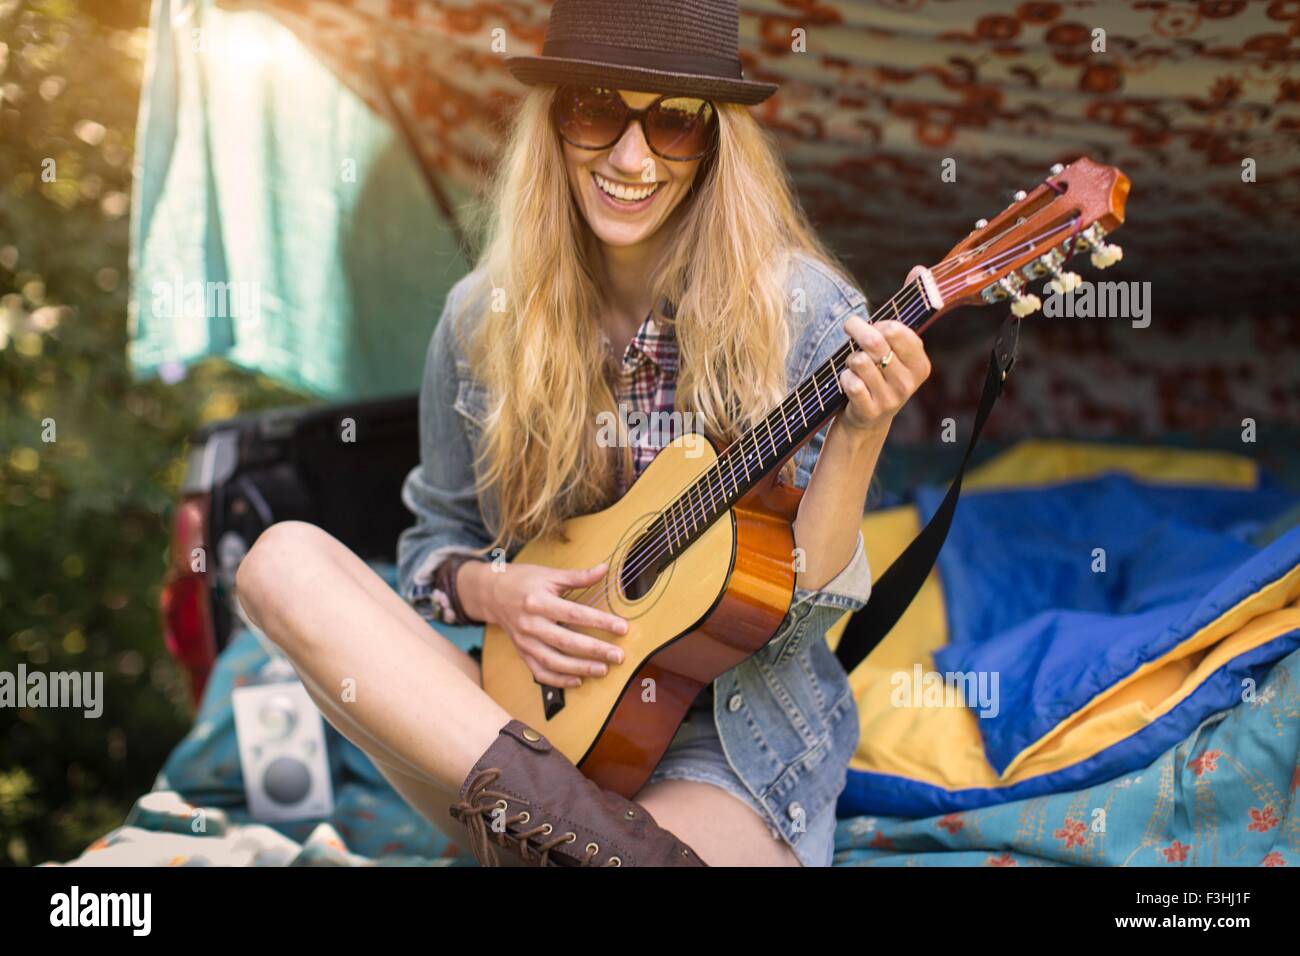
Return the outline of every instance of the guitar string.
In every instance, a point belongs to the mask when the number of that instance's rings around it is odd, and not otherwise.
[[[793,393],[748,432],[722,452],[710,468],[679,492],[668,507],[654,514],[650,524],[660,519],[665,519],[683,497],[688,497],[729,455],[733,448],[741,448],[742,453],[740,463],[744,466],[743,445],[747,435],[754,435],[755,452],[776,452],[779,442],[772,431],[770,419],[776,411],[782,411],[783,420],[789,419],[785,406],[797,398],[796,409],[806,423],[808,410],[824,410],[827,402],[834,400],[834,393],[823,395],[826,385],[833,382],[842,395],[838,379],[843,369],[836,369],[836,374],[822,383],[816,379],[823,365],[796,387]],[[1004,252],[993,261],[955,276],[950,274],[963,263],[946,259],[931,270],[932,275],[942,275],[945,281],[939,290],[944,297],[961,288],[961,279],[977,272],[998,268],[1006,261],[1023,252],[1021,246]],[[909,284],[906,290],[901,290],[884,303],[874,314],[880,315],[887,306],[895,305],[894,315],[901,315],[894,300],[905,294],[906,312],[899,320],[910,329],[918,316],[923,315],[928,304],[923,295],[916,291],[917,282]],[[656,535],[656,544],[663,545],[634,563],[618,576],[622,579],[632,580],[674,547],[671,528],[665,522],[662,531]],[[595,585],[577,589],[569,599],[588,606],[595,606],[608,594],[611,582],[607,573],[599,593],[590,593]],[[713,481],[708,481],[709,500],[706,505],[702,494],[697,496],[703,509],[699,509],[693,504],[689,505],[689,511],[682,513],[682,518],[704,517],[708,509],[715,509],[718,503],[713,491],[721,490],[725,500],[725,484],[718,490]],[[1057,232],[1076,226],[1080,217],[1075,217],[1021,244],[1031,247]],[[768,426],[770,445],[764,446],[758,435],[758,428],[762,423]],[[968,258],[995,242],[998,237],[993,237],[981,247],[975,247],[963,255]],[[672,523],[689,534],[698,529],[698,524],[693,524],[688,531],[684,524]],[[855,341],[851,339],[846,343],[850,353],[859,350]],[[810,382],[813,386],[812,394],[805,397],[800,394]],[[806,403],[806,398],[817,398],[816,406]],[[835,369],[837,352],[828,363]],[[735,477],[736,467],[729,460],[730,471]],[[585,592],[587,597],[577,601]]]
[[[814,389],[809,397],[818,399],[816,410],[824,410],[827,401],[834,401],[834,393],[823,395],[824,384],[816,380],[821,367],[797,387],[795,392],[773,411],[782,410],[783,417],[786,417],[785,407],[793,397],[799,399],[798,408],[806,424],[806,412],[814,407],[804,403],[804,397],[800,394],[806,384],[813,383]],[[653,551],[622,572],[619,577],[623,579],[634,579],[660,557],[671,551],[674,546],[670,529],[665,522],[661,532],[656,535],[656,543],[662,544],[658,551]],[[675,496],[673,503],[653,516],[650,523],[666,517],[683,497],[689,498],[691,492],[706,479],[729,454],[733,448],[742,446],[746,436],[743,436],[720,454],[717,460],[708,470]],[[973,273],[999,267],[1003,263],[995,259],[992,263],[986,264],[956,276],[949,275],[958,264],[947,265],[951,260],[945,260],[933,269],[931,274],[938,273],[942,268],[947,287],[941,289],[941,294],[946,295],[960,288],[959,280]],[[918,314],[924,314],[926,304],[923,296],[915,293],[915,282],[905,290],[912,297],[907,306],[907,317],[903,324],[911,327]],[[770,447],[766,448],[759,443],[763,440],[758,437],[757,424],[746,434],[754,436],[755,451],[762,453],[766,451],[776,452],[779,443],[772,431],[770,419],[774,413],[770,413],[762,422],[767,424],[771,443]],[[1080,219],[1076,217],[1061,224],[1028,241],[1024,245],[1033,246],[1052,234],[1076,225]],[[611,584],[607,575],[600,593],[588,595],[588,599],[576,601],[593,607],[591,600],[598,602],[607,595]],[[714,484],[711,480],[708,484],[709,500],[705,509],[716,509],[718,503],[714,496],[714,490],[721,490],[725,501],[725,482],[721,489],[715,489]],[[1023,250],[1016,248],[1003,253],[997,258],[1003,260],[1013,258]],[[689,513],[683,513],[683,518],[705,515],[705,511],[698,510],[691,504]],[[877,315],[896,298],[905,293],[901,290],[876,311]],[[827,379],[826,385],[834,382],[839,389],[838,379],[839,373],[844,369],[838,369],[833,377]],[[592,585],[575,591],[572,600],[596,586]],[[857,350],[856,342],[850,339],[846,344],[850,353]],[[829,363],[834,368],[837,356],[833,354]],[[733,478],[736,474],[736,467],[729,462]],[[996,240],[995,236],[985,244],[985,248]],[[705,505],[702,493],[699,497],[700,505]],[[691,533],[698,528],[698,523],[690,528]],[[744,464],[743,454],[740,463]],[[978,247],[969,254],[976,252]],[[917,313],[917,306],[921,311]]]

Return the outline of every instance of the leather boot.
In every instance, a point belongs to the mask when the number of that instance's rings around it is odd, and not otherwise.
[[[468,827],[472,851],[482,866],[499,864],[494,842],[531,865],[546,866],[705,866],[695,851],[657,824],[643,807],[591,782],[540,734],[517,720],[511,720],[469,773],[460,790],[460,802],[451,808],[451,815]]]

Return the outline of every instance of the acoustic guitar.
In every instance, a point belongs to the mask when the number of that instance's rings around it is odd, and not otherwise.
[[[558,568],[583,568],[609,562],[605,580],[564,595],[626,618],[630,630],[617,641],[625,660],[574,689],[539,685],[501,627],[487,626],[482,658],[483,688],[514,717],[540,731],[595,783],[631,798],[646,782],[702,688],[752,655],[776,634],[792,601],[796,577],[792,524],[803,492],[777,478],[781,465],[847,404],[838,379],[857,343],[850,341],[800,383],[767,417],[721,451],[701,436],[683,436],[663,448],[625,495],[608,509],[567,520],[562,535],[532,540],[514,560]],[[1048,277],[1048,292],[1071,293],[1081,278],[1062,268],[1070,257],[1087,250],[1098,269],[1114,264],[1122,252],[1103,238],[1122,223],[1130,181],[1120,170],[1081,158],[1067,167],[1055,166],[1045,182],[1029,193],[1017,192],[1011,205],[992,220],[983,221],[938,264],[913,269],[902,289],[872,311],[872,320],[893,317],[920,331],[955,307],[1008,302],[1016,315],[1028,315],[1042,304],[1026,285]],[[604,632],[576,628],[605,640]]]

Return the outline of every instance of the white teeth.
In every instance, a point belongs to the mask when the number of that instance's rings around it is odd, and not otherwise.
[[[609,180],[593,172],[593,178],[598,187],[604,192],[620,200],[627,202],[635,202],[645,199],[656,191],[660,185],[658,182],[644,186],[630,187]]]

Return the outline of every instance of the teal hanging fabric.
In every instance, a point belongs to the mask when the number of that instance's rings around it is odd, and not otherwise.
[[[336,400],[413,392],[419,385],[427,345],[446,291],[468,269],[451,228],[437,207],[405,140],[391,124],[367,106],[285,28],[263,13],[222,11],[210,0],[155,0],[139,124],[132,232],[133,291],[130,356],[136,375],[177,377],[193,362],[215,355],[314,395]],[[470,197],[448,185],[453,206]]]

